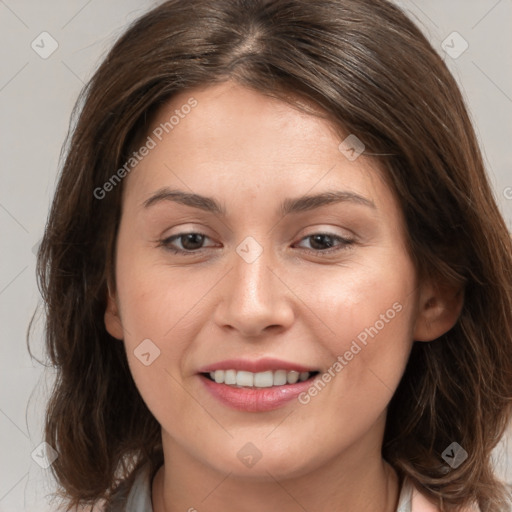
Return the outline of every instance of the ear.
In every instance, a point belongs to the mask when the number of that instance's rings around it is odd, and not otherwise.
[[[420,293],[419,308],[418,315],[414,331],[414,341],[433,341],[451,329],[455,324],[460,315],[463,306],[464,294],[462,287],[448,286],[429,282],[422,286]]]
[[[107,304],[104,316],[104,320],[106,329],[109,334],[115,338],[116,338],[122,341],[124,337],[123,332],[123,328],[121,320],[119,313],[119,309],[115,292],[113,294],[110,290],[110,285],[108,288]]]

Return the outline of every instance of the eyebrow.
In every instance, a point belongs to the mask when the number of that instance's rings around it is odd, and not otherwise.
[[[376,209],[374,202],[356,193],[348,191],[328,191],[314,195],[308,195],[295,198],[288,198],[283,201],[280,207],[279,212],[282,216],[316,209],[326,205],[347,202],[356,204]],[[166,187],[158,190],[142,203],[145,209],[163,201],[171,201],[222,216],[226,216],[226,210],[220,203],[213,198],[192,193],[189,193],[178,190],[173,190]]]

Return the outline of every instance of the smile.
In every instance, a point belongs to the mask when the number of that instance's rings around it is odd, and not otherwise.
[[[248,371],[238,371],[234,369],[227,370],[216,370],[204,374],[205,376],[218,384],[224,384],[235,387],[261,388],[265,388],[288,385],[292,385],[298,382],[304,382],[319,372],[307,372],[289,371],[282,369],[274,371],[270,370],[256,373]]]

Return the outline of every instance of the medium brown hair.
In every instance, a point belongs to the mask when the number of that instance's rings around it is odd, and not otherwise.
[[[464,288],[464,305],[456,325],[433,343],[414,343],[405,373],[389,405],[382,455],[402,477],[407,476],[445,511],[476,501],[483,512],[505,510],[505,488],[494,475],[490,456],[510,420],[512,388],[512,250],[510,237],[491,192],[475,134],[457,84],[439,55],[413,23],[400,10],[384,0],[171,0],[157,7],[133,23],[116,43],[82,93],[75,111],[74,123],[38,258],[38,281],[46,306],[46,346],[51,365],[57,369],[57,377],[46,414],[45,439],[60,454],[51,467],[70,506],[92,504],[111,496],[121,478],[133,478],[136,469],[148,461],[154,470],[163,463],[160,426],[143,401],[130,374],[124,347],[107,333],[103,321],[109,281],[115,286],[114,252],[121,207],[122,182],[100,200],[94,194],[128,159],[148,127],[148,119],[177,92],[230,79],[265,94],[290,101],[291,92],[323,108],[344,132],[354,134],[365,143],[367,154],[377,155],[406,219],[408,246],[419,276]],[[440,455],[454,441],[467,451],[468,459],[456,469],[449,468]]]

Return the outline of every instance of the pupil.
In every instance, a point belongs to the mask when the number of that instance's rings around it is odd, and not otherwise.
[[[325,243],[325,239],[329,239],[332,238],[328,235],[315,235],[312,237],[313,241],[312,246],[316,246],[319,241],[319,245],[324,247],[315,247],[318,248],[325,248],[326,245],[328,249],[329,248],[333,246],[332,240]],[[324,240],[323,242],[321,241]]]
[[[193,234],[188,234],[184,236],[182,240],[182,244],[184,248],[189,250],[198,249],[202,245],[203,239],[203,235],[195,233],[191,233]],[[194,246],[194,241],[198,246]],[[188,242],[192,242],[191,244]]]

